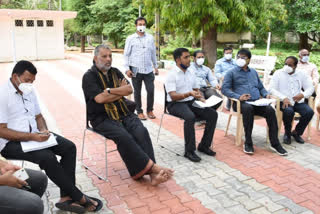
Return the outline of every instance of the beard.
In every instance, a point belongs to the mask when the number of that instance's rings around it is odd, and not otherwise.
[[[103,71],[107,71],[111,69],[111,66],[107,66],[104,64],[100,63],[96,63],[96,65],[99,69],[99,70]]]

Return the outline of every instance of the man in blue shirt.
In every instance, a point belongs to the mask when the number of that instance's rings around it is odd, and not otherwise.
[[[236,67],[236,64],[234,59],[232,59],[232,55],[233,51],[232,47],[225,47],[224,50],[224,57],[220,59],[216,62],[214,70],[215,76],[218,80],[219,82],[223,81],[223,79],[227,72],[228,71],[233,68]]]
[[[221,98],[223,97],[216,91],[216,89],[220,89],[220,86],[218,82],[216,77],[214,77],[210,68],[204,65],[203,64],[205,60],[204,52],[202,50],[198,50],[194,52],[193,57],[194,57],[194,61],[188,69],[196,76],[196,80],[201,92],[205,99],[207,99],[213,95],[217,96]],[[212,107],[217,110],[222,103],[222,101],[214,106]],[[210,85],[209,87],[207,83],[208,81],[211,86]]]
[[[243,118],[243,123],[245,134],[244,152],[248,154],[253,154],[254,150],[251,136],[252,132],[254,119],[254,115],[258,115],[266,118],[267,123],[269,128],[269,136],[271,144],[270,149],[274,151],[280,155],[287,155],[287,151],[282,147],[280,143],[277,135],[278,129],[277,121],[274,109],[270,105],[264,106],[257,106],[246,103],[246,101],[254,101],[260,99],[260,97],[266,98],[270,99],[270,96],[266,90],[261,82],[257,73],[255,69],[248,67],[251,57],[251,51],[244,49],[240,49],[237,54],[237,58],[236,62],[237,66],[230,70],[228,72],[224,78],[222,89],[222,93],[228,97],[238,99],[241,101],[241,111]],[[236,105],[232,106],[235,110]]]

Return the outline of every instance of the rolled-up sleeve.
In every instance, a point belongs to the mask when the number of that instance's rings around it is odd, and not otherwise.
[[[174,91],[176,91],[176,80],[174,74],[173,76],[173,72],[170,72],[167,77],[165,82],[165,86],[167,93]]]

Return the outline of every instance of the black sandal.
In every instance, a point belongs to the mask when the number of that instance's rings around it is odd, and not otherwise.
[[[87,208],[91,206],[95,206],[96,208],[93,210],[92,211],[92,212],[96,212],[100,210],[103,206],[103,205],[102,201],[96,198],[85,195],[83,195],[86,201],[84,204],[80,204],[83,206],[85,207],[83,208]],[[98,203],[97,204],[96,206],[90,201],[92,200]]]
[[[63,202],[59,202],[55,204],[56,207],[61,210],[66,211],[73,212],[78,214],[82,214],[85,213],[86,209],[81,205],[79,203],[79,206],[75,205],[72,205],[72,203],[76,203],[72,200],[67,200]]]

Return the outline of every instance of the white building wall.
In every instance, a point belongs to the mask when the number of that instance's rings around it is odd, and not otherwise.
[[[12,29],[10,25],[10,21],[9,17],[1,17],[0,20],[0,62],[4,62],[13,61],[13,53],[12,34]]]
[[[54,26],[50,27],[46,26],[46,19],[33,19],[31,18],[23,19],[23,27],[19,27],[15,26],[14,19],[11,20],[9,17],[0,17],[0,62],[14,61],[13,40],[12,28],[14,28],[15,40],[14,38],[15,46],[16,60],[34,60],[57,59],[64,59],[64,38],[63,19],[58,18],[49,20],[53,20]],[[26,20],[34,20],[34,26],[29,28],[26,24]],[[37,20],[43,20],[44,26],[39,28],[37,25]]]

